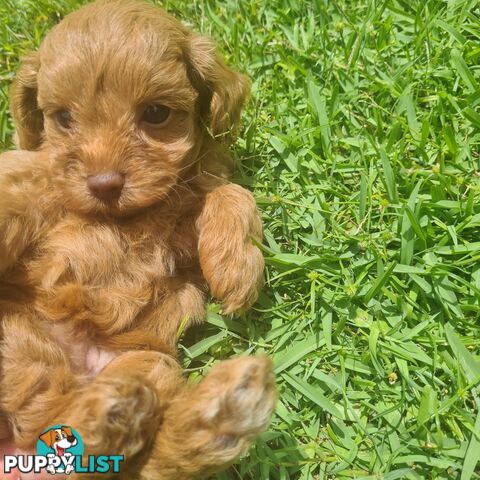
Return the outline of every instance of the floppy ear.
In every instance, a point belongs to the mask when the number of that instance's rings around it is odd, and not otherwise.
[[[246,76],[228,68],[216,51],[215,46],[211,40],[205,37],[197,35],[191,35],[189,39],[187,55],[188,70],[191,82],[198,91],[200,111],[205,117],[213,135],[227,141],[231,140],[233,134],[239,123],[241,111],[250,91],[250,80]]]
[[[64,432],[67,436],[72,436],[72,431],[71,427],[65,426],[63,427],[62,428]]]
[[[43,441],[48,447],[52,447],[53,444],[55,440],[55,431],[51,429],[41,435],[40,435],[39,439]]]
[[[10,102],[11,112],[15,123],[18,148],[26,150],[35,150],[39,148],[41,143],[43,128],[43,113],[38,109],[37,98],[37,75],[39,67],[39,60],[37,52],[33,52],[24,58],[13,84],[10,97]]]

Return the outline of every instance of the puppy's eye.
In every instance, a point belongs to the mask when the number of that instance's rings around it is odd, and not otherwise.
[[[155,125],[160,125],[166,122],[170,116],[171,110],[170,108],[165,106],[156,104],[151,105],[147,106],[142,115],[141,120],[150,124]]]
[[[63,109],[56,112],[55,117],[58,123],[62,128],[66,129],[70,129],[72,124],[72,117],[71,112],[65,109]]]

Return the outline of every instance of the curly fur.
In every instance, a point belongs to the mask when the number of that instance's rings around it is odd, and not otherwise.
[[[89,450],[126,451],[128,463],[125,478],[160,479],[187,478],[220,469],[232,462],[267,424],[276,398],[270,362],[262,357],[246,357],[219,364],[198,386],[186,386],[174,357],[179,326],[203,321],[207,291],[221,301],[227,314],[250,307],[262,286],[263,258],[251,238],[261,239],[262,229],[252,194],[228,181],[232,161],[225,149],[233,135],[249,90],[249,79],[224,65],[210,40],[190,32],[166,13],[148,4],[125,0],[111,0],[92,3],[67,16],[44,40],[39,50],[25,58],[12,88],[11,105],[19,149],[0,156],[0,310],[1,326],[0,439],[13,435],[16,444],[28,449],[45,426],[63,422],[78,427]],[[120,171],[126,182],[117,201],[100,201],[87,187],[88,176]],[[161,128],[142,121],[142,111],[151,103],[169,106],[171,115]],[[59,123],[58,111],[71,111],[71,123],[67,128]]]

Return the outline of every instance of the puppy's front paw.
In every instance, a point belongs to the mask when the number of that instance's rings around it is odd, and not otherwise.
[[[219,187],[208,194],[203,211],[198,221],[199,237],[199,256],[201,268],[213,296],[222,302],[225,313],[229,314],[247,309],[254,303],[263,284],[264,261],[261,252],[253,243],[253,237],[258,240],[262,238],[262,226],[253,195],[249,192],[236,184],[230,184]]]
[[[159,404],[155,388],[142,379],[126,375],[125,377],[111,377],[98,378],[82,396],[82,401],[76,404],[69,423],[81,425],[81,436],[88,449],[88,454],[105,454],[105,452],[121,452],[127,459],[139,453],[152,438],[159,424]]]
[[[263,285],[264,260],[261,251],[252,243],[248,243],[240,249],[235,251],[232,250],[231,255],[217,264],[210,262],[211,268],[204,273],[211,292],[214,297],[222,302],[223,312],[226,314],[230,314],[243,311],[247,309],[256,301],[259,292]]]
[[[200,386],[201,392],[200,396],[203,407],[201,414],[204,422],[211,427],[218,443],[238,448],[239,453],[246,450],[253,439],[267,428],[276,404],[277,394],[271,360],[263,356],[256,357],[248,356],[222,362],[212,369]]]

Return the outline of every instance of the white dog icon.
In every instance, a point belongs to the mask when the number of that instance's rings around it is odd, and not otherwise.
[[[63,467],[59,468],[61,464],[53,461],[53,457],[70,457],[73,455],[65,450],[77,445],[77,440],[72,432],[71,427],[63,426],[58,428],[53,428],[43,433],[39,438],[50,448],[54,449],[55,454],[48,454],[49,459],[49,464],[46,469],[51,474],[62,473],[69,474],[73,472],[74,468],[72,464],[67,464],[64,471]]]

